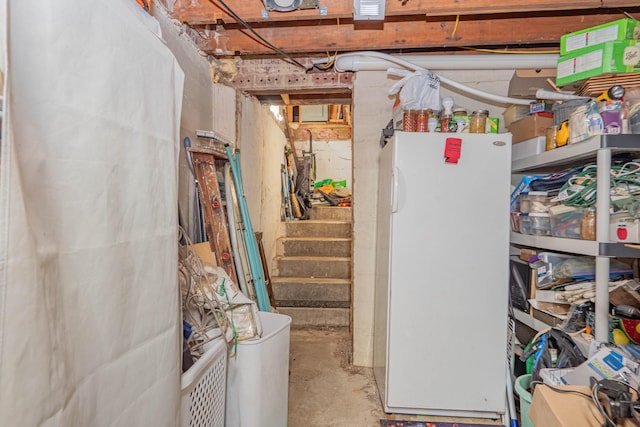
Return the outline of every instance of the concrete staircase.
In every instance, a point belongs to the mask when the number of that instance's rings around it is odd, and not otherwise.
[[[313,206],[309,220],[288,222],[286,226],[287,236],[278,239],[276,256],[271,277],[278,312],[291,316],[293,327],[348,327],[350,319],[351,283],[351,246],[352,213],[350,207]]]

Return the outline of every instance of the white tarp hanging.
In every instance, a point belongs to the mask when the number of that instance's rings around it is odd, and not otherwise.
[[[0,426],[121,427],[175,426],[179,414],[181,334],[177,272],[177,163],[180,115],[184,75],[170,51],[152,30],[154,22],[131,0],[52,1],[2,0],[8,4],[2,40],[6,36],[5,99],[0,170]]]

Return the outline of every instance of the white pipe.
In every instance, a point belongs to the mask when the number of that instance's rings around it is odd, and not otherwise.
[[[589,97],[580,96],[572,94],[559,92],[554,92],[542,89],[538,89],[536,92],[536,96],[538,99],[555,100],[560,100],[565,101],[582,99],[586,101]]]
[[[610,180],[611,149],[599,149],[597,152],[597,183],[596,216],[596,240],[600,242],[609,242]],[[609,329],[609,299],[610,259],[603,256],[595,256],[595,263],[596,270],[595,283],[596,292],[595,299],[595,340],[601,343],[608,343]]]
[[[387,64],[386,68],[381,68],[381,70],[389,67],[389,63],[400,65],[411,70],[427,70],[403,58],[373,51],[364,51],[351,54],[338,55],[334,65],[335,70],[340,72],[349,70],[343,66],[348,65],[353,61],[342,62],[340,58],[358,56],[378,58]],[[481,98],[499,103],[522,105],[528,105],[536,100],[506,97],[485,92],[459,83],[445,77],[439,75],[440,81],[449,86],[460,90],[467,93]]]
[[[393,56],[387,55],[389,59],[378,55],[371,55],[371,53],[379,54],[379,52],[364,51],[364,52],[337,55],[335,62],[335,71],[382,71],[389,67],[389,63],[399,63],[390,58],[396,58],[401,61],[407,61],[414,65],[432,70],[503,70],[556,68],[559,55],[555,54],[489,54],[467,55],[415,55]],[[313,60],[314,64],[326,63],[326,58]]]
[[[485,92],[462,84],[449,79],[440,75],[439,77],[441,82],[447,85],[458,89],[469,94],[471,94],[481,98],[499,103],[522,105],[528,105],[536,100],[529,99],[525,99],[506,97]]]

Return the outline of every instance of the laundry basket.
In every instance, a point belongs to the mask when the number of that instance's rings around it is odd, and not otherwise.
[[[227,360],[227,348],[223,339],[218,339],[212,343],[211,347],[182,375],[181,388],[181,427],[224,427],[225,419]]]

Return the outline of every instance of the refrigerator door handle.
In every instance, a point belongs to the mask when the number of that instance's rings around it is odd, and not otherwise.
[[[391,203],[391,213],[397,213],[398,197],[398,188],[399,184],[398,173],[399,173],[398,168],[394,167],[392,174]]]

